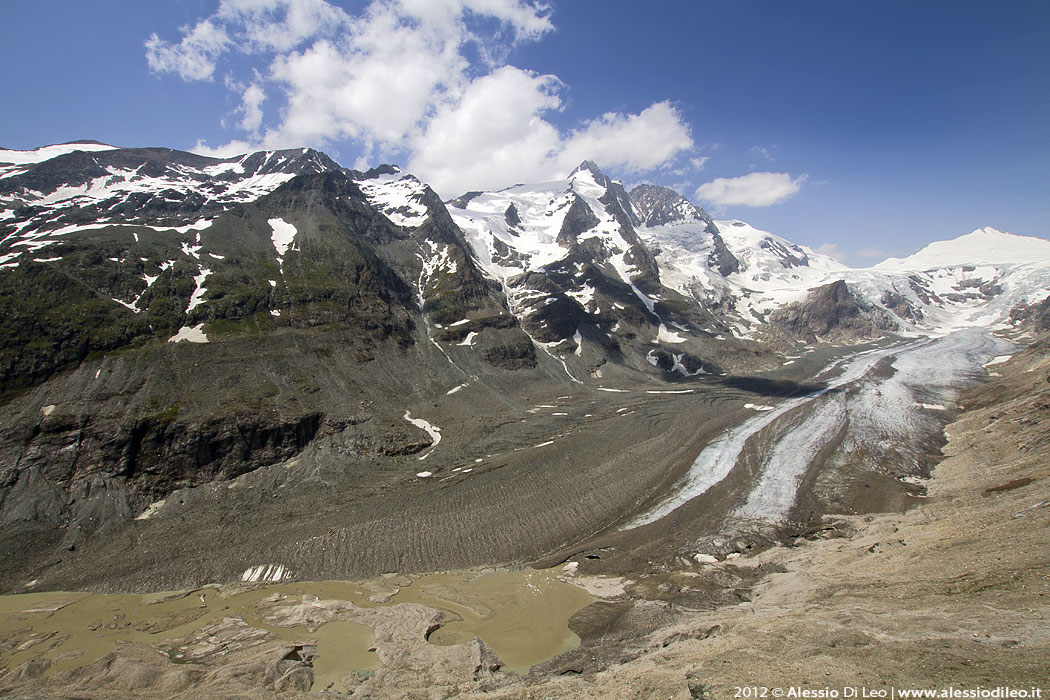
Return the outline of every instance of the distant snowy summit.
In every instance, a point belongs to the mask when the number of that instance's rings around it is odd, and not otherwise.
[[[510,261],[515,270],[541,272],[561,263],[566,253],[555,237],[541,235],[545,229],[557,230],[575,195],[583,197],[597,222],[576,237],[587,240],[605,235],[597,251],[628,250],[629,243],[608,238],[629,228],[653,258],[660,285],[688,298],[716,321],[703,330],[757,339],[786,334],[808,342],[895,332],[908,334],[942,332],[965,326],[1002,326],[1011,322],[1012,309],[1041,301],[1050,293],[1050,242],[984,228],[951,241],[934,243],[906,259],[892,259],[865,270],[854,270],[832,258],[738,220],[717,221],[674,189],[642,184],[623,197],[621,184],[607,179],[593,163],[586,162],[565,181],[518,186],[491,193],[473,193],[450,203],[454,217],[466,232],[483,265],[506,284],[507,270],[499,261]],[[624,269],[621,258],[609,258],[618,280],[637,286],[642,269]],[[848,327],[840,328],[830,313],[851,316]],[[534,304],[546,302],[537,289],[524,295]],[[592,299],[589,290],[566,290],[579,298]],[[820,317],[820,322],[799,325],[797,318]],[[514,212],[513,226],[503,215]],[[828,307],[827,298],[840,300]]]
[[[0,148],[0,176],[17,169],[11,166],[21,166],[35,164],[58,156],[77,151],[88,152],[115,150],[114,146],[95,141],[86,140],[50,145],[31,150],[15,150]]]
[[[1038,238],[1017,235],[1003,232],[991,227],[985,227],[951,240],[934,242],[905,258],[890,258],[874,266],[873,269],[886,270],[907,270],[912,271],[934,269],[942,267],[983,264],[1001,265],[1032,264],[1050,264],[1050,241]]]

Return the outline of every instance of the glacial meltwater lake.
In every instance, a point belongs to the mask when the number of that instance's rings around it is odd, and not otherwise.
[[[413,603],[453,613],[460,620],[448,622],[426,636],[429,643],[439,645],[465,644],[478,637],[498,655],[506,671],[524,673],[532,666],[578,646],[579,638],[567,627],[571,616],[595,600],[587,591],[558,577],[562,570],[523,570],[442,573],[417,577],[389,576],[362,582],[293,582],[263,585],[240,584],[171,593],[137,594],[98,594],[78,592],[48,592],[0,596],[0,669],[10,670],[30,660],[49,660],[47,675],[82,667],[129,643],[143,645],[167,655],[173,663],[193,663],[194,657],[186,658],[186,643],[200,637],[201,629],[235,617],[270,640],[293,642],[313,641],[317,644],[314,690],[323,689],[355,671],[368,672],[380,665],[373,647],[373,629],[350,619],[332,619],[312,631],[305,626],[279,626],[268,615],[276,604],[291,604],[311,595],[320,600],[349,601],[355,608],[365,609]]]

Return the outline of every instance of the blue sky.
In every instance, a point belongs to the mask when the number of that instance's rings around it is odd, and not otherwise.
[[[432,183],[443,196],[562,175],[582,158],[594,158],[609,174],[630,184],[646,181],[673,186],[720,217],[739,218],[798,242],[822,248],[859,267],[988,225],[1011,232],[1050,238],[1050,2],[969,2],[965,0],[796,1],[686,0],[659,2],[560,0],[548,5],[520,0],[174,0],[168,2],[44,0],[7,4],[0,32],[4,109],[0,111],[0,147],[24,149],[83,137],[123,146],[158,145],[224,154],[264,147],[317,146],[349,167],[396,161]]]

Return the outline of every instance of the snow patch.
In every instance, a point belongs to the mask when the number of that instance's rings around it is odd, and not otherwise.
[[[684,342],[687,340],[676,333],[669,331],[665,325],[662,322],[659,326],[657,336],[657,341],[659,342],[675,344]]]
[[[267,221],[272,230],[271,239],[276,252],[279,269],[283,275],[283,259],[289,248],[292,244],[297,233],[296,227],[280,218],[272,218]]]
[[[267,582],[276,583],[291,578],[292,573],[282,565],[261,565],[250,567],[243,572],[241,578],[241,582]]]
[[[193,327],[185,326],[181,328],[177,334],[168,339],[168,342],[172,342],[177,343],[183,341],[195,343],[208,343],[209,341],[206,335],[203,331],[203,323]]]
[[[166,499],[161,499],[151,504],[140,514],[133,519],[137,520],[147,520],[158,512],[166,504]]]
[[[433,425],[424,419],[416,418],[412,418],[410,411],[406,410],[404,416],[404,420],[425,431],[431,437],[432,441],[430,449],[423,455],[418,458],[420,461],[426,459],[437,446],[441,440],[440,428]]]
[[[207,278],[211,274],[211,270],[206,268],[201,268],[199,273],[194,278],[196,284],[196,288],[192,294],[188,305],[185,311],[187,314],[195,308],[204,302],[204,296],[207,290],[204,284]]]

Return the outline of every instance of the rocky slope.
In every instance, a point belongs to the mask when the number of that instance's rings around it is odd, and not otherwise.
[[[320,624],[327,620],[358,620],[375,628],[374,644],[385,671],[352,673],[343,682],[351,697],[400,698],[437,697],[516,700],[531,698],[719,698],[750,686],[823,692],[868,688],[870,692],[909,689],[1046,688],[1050,681],[1045,661],[1050,650],[1046,596],[1050,595],[1050,476],[1045,465],[1050,454],[1050,348],[1044,339],[1007,362],[995,363],[993,379],[965,394],[966,411],[949,428],[946,456],[907,513],[830,517],[821,528],[782,547],[687,566],[652,577],[617,579],[588,577],[563,568],[560,575],[591,589],[601,599],[576,613],[568,622],[583,640],[581,648],[537,667],[525,677],[502,672],[499,660],[479,641],[448,647],[424,642],[433,627],[448,623],[447,613],[415,604],[370,609],[330,594],[324,600],[236,588],[221,592],[230,600],[250,594],[260,601],[250,609],[273,625]],[[293,642],[235,616],[171,646],[186,659],[177,663],[141,644],[128,644],[80,668],[46,675],[49,664],[26,662],[0,676],[0,690],[14,697],[185,698],[308,698],[317,660],[316,627]],[[209,602],[219,601],[220,591],[208,590]]]
[[[373,205],[379,173],[353,173],[311,150],[260,153],[221,161],[163,149],[114,149],[95,146],[9,167],[0,181],[2,256],[0,299],[4,321],[0,373],[5,409],[0,438],[0,506],[7,566],[37,566],[55,548],[69,549],[108,530],[129,528],[129,518],[177,490],[229,479],[295,457],[320,436],[337,436],[353,455],[409,455],[435,441],[404,420],[406,397],[442,393],[469,377],[536,368],[535,352],[496,288],[481,275],[462,236],[435,195],[422,184],[414,194],[412,226]],[[421,385],[412,370],[429,377],[437,386]],[[468,348],[458,349],[461,333],[473,336]],[[462,368],[450,357],[457,352],[467,356]]]

